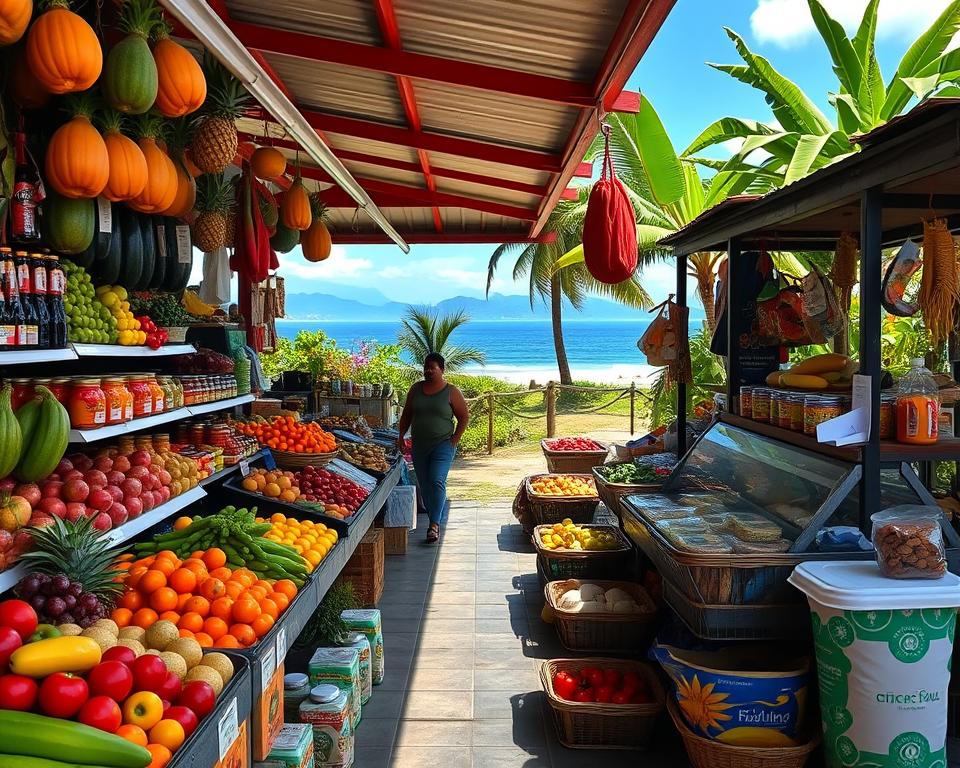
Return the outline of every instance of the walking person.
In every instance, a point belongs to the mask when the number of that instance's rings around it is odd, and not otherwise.
[[[436,543],[439,539],[447,503],[446,480],[461,438],[469,423],[469,412],[463,395],[458,388],[448,383],[444,378],[445,360],[439,353],[429,353],[423,361],[423,381],[415,383],[408,392],[399,424],[398,446],[402,452],[404,436],[410,429],[412,442],[412,456],[418,484],[430,521],[426,539],[427,544]]]

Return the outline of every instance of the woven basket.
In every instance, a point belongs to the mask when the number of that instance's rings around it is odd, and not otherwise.
[[[577,579],[614,578],[622,573],[625,558],[631,554],[632,547],[616,527],[604,525],[584,525],[583,528],[598,529],[613,533],[620,542],[620,548],[607,550],[551,550],[544,547],[540,539],[541,529],[549,526],[536,526],[532,539],[544,572],[550,580]]]
[[[585,580],[573,579],[548,583],[544,590],[547,605],[553,610],[555,627],[561,643],[570,651],[608,653],[634,653],[646,647],[656,630],[657,611],[656,606],[643,587],[638,584],[621,581],[593,580],[589,582],[607,590],[617,587],[631,595],[641,607],[642,612],[633,614],[611,613],[579,613],[561,608],[558,603],[561,596],[570,589],[578,589]]]
[[[541,448],[546,460],[547,468],[549,473],[580,474],[588,474],[593,467],[604,464],[609,452],[609,446],[599,441],[593,441],[604,447],[602,450],[592,451],[563,451],[551,450],[547,447],[547,443],[556,438],[541,440]]]
[[[337,583],[350,582],[353,586],[355,599],[362,607],[375,608],[382,597],[384,586],[384,570],[385,538],[384,529],[373,527],[365,534],[353,555],[343,568],[337,579]]]
[[[599,498],[610,511],[619,517],[620,513],[620,500],[623,496],[649,492],[658,492],[662,487],[662,483],[648,484],[633,484],[611,483],[605,479],[595,466],[591,471],[593,475]]]
[[[569,518],[575,523],[580,524],[591,523],[599,503],[599,496],[545,496],[536,494],[532,487],[532,482],[539,478],[549,476],[542,474],[527,476],[525,483],[530,510],[535,524],[540,525],[561,522],[564,518]],[[593,476],[588,474],[577,474],[576,476],[589,480],[593,485]],[[558,473],[568,475],[575,473]]]
[[[703,738],[693,733],[684,722],[674,699],[670,696],[667,707],[674,724],[681,735],[689,758],[693,768],[803,768],[820,742],[820,735],[816,736],[802,746],[768,748],[727,745],[721,742]]]
[[[558,739],[565,747],[579,749],[611,749],[642,750],[647,748],[653,736],[657,720],[664,707],[665,694],[654,670],[648,665],[637,661],[605,658],[582,658],[578,659],[557,659],[544,662],[540,668],[541,682],[551,708]],[[571,702],[558,696],[553,689],[552,680],[557,671],[578,672],[588,666],[617,670],[621,672],[634,671],[646,681],[655,702],[644,704],[611,704]]]
[[[300,469],[308,466],[323,467],[338,456],[338,451],[317,454],[315,453],[298,453],[271,449],[273,456],[278,467],[289,470]]]
[[[184,326],[177,326],[175,327],[164,327],[160,328],[167,333],[168,337],[167,341],[173,343],[181,343],[185,342],[188,328]]]

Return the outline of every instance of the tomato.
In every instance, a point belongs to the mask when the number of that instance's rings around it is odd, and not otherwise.
[[[118,661],[130,667],[137,658],[136,653],[134,650],[126,646],[117,645],[103,652],[100,662],[114,661]]]
[[[23,641],[19,633],[11,627],[0,626],[0,671],[6,671],[10,657],[23,643]]]
[[[124,701],[133,688],[133,674],[128,666],[120,661],[102,661],[88,672],[87,680],[92,696],[106,696],[116,701]]]
[[[81,708],[77,719],[85,725],[114,734],[120,727],[122,720],[122,714],[119,706],[115,700],[106,695],[99,695],[89,699]]]
[[[633,671],[628,671],[623,674],[621,688],[629,694],[631,694],[641,688],[643,681],[637,673]]]
[[[613,694],[611,701],[614,704],[626,704],[630,703],[631,695],[622,690]]]
[[[12,628],[18,633],[22,640],[26,640],[36,629],[38,622],[37,614],[30,604],[21,600],[12,599],[0,602],[0,626]]]
[[[89,690],[86,681],[82,678],[69,673],[57,672],[44,679],[39,690],[39,701],[41,711],[48,716],[69,719],[78,712],[89,697]]]
[[[614,689],[607,685],[603,685],[595,689],[595,700],[600,703],[610,703],[614,694]]]
[[[156,692],[163,684],[166,679],[168,671],[166,665],[158,655],[145,654],[140,656],[133,662],[132,667],[135,691],[147,691]]]
[[[26,676],[9,674],[0,676],[0,709],[28,711],[34,707],[38,694],[39,688],[35,680]]]
[[[578,686],[578,680],[565,671],[560,671],[555,674],[552,682],[554,690],[560,698],[571,700]]]
[[[140,691],[127,698],[123,706],[123,719],[125,723],[136,725],[146,730],[151,728],[163,718],[163,702],[157,694],[149,691]]]
[[[148,735],[150,743],[161,744],[171,750],[171,752],[176,751],[182,744],[185,738],[185,731],[182,725],[176,720],[168,718],[164,718],[151,728]]]
[[[183,729],[186,737],[189,737],[199,724],[199,720],[196,714],[186,706],[178,705],[171,707],[165,711],[164,717],[179,722]]]
[[[597,688],[604,684],[604,676],[602,671],[596,668],[587,668],[583,670],[582,675],[583,679],[586,680],[590,687]]]
[[[155,692],[164,700],[169,701],[175,701],[181,692],[182,686],[180,678],[174,672],[168,672],[164,681]]]
[[[573,700],[577,702],[594,702],[596,699],[592,689],[586,688],[588,689],[578,689],[574,695]]]
[[[618,670],[612,669],[607,669],[603,671],[603,681],[605,686],[609,686],[615,690],[621,687],[623,676]]]
[[[192,681],[184,685],[181,693],[175,704],[191,709],[201,720],[214,708],[216,701],[216,695],[214,689],[208,683],[201,681]]]

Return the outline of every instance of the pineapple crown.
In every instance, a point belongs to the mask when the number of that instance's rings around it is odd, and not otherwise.
[[[119,28],[129,35],[135,35],[149,40],[156,27],[162,23],[160,11],[153,0],[125,0],[120,10]]]
[[[140,116],[137,122],[137,133],[140,138],[150,138],[158,141],[162,141],[166,138],[167,128],[167,121],[158,114],[153,112],[149,112]]]
[[[110,108],[106,108],[100,112],[97,123],[104,134],[123,133],[126,122],[123,115],[118,111]]]
[[[226,213],[235,206],[235,188],[233,182],[221,174],[203,174],[197,180],[197,195],[195,209],[199,212],[215,212]]]
[[[111,547],[109,540],[102,538],[99,531],[93,528],[93,518],[81,518],[74,523],[54,516],[52,525],[30,528],[34,543],[34,549],[22,555],[19,560],[31,571],[53,575],[64,573],[70,580],[81,583],[85,591],[110,600],[122,593],[123,585],[117,578],[124,573],[114,565],[120,552],[119,548]]]
[[[233,121],[242,115],[250,99],[249,94],[240,81],[236,78],[207,51],[205,51],[202,65],[208,86],[207,97],[201,111],[203,116],[224,118]]]
[[[64,110],[72,117],[83,117],[93,122],[103,108],[103,103],[98,93],[92,90],[88,90],[71,94],[64,100]]]
[[[321,199],[319,192],[314,192],[309,195],[310,204],[313,221],[321,221],[326,225],[329,221],[329,214],[328,209]]]

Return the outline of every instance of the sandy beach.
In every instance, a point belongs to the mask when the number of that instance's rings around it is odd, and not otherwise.
[[[649,386],[661,369],[638,362],[637,364],[618,364],[599,366],[573,366],[571,370],[574,380],[615,386],[621,385],[628,386],[632,380],[639,386]],[[468,366],[462,370],[465,374],[490,376],[517,384],[527,385],[532,381],[540,385],[559,380],[559,373],[557,367],[503,365],[491,364],[484,366]]]

